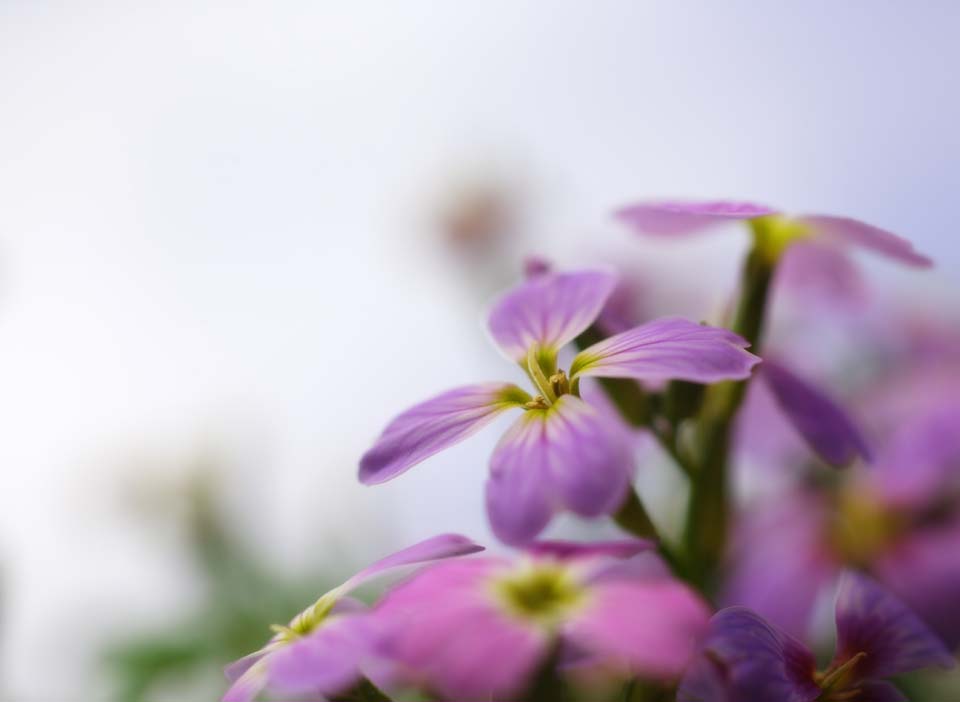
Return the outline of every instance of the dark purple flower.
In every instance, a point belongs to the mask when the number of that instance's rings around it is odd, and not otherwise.
[[[683,670],[707,624],[710,612],[698,595],[677,580],[621,566],[618,561],[651,548],[645,541],[626,541],[591,545],[558,543],[537,544],[519,558],[488,557],[441,564],[424,570],[386,595],[371,614],[379,630],[379,654],[393,664],[392,681],[429,690],[445,698],[459,700],[500,698],[521,692],[552,654],[575,666],[594,665],[619,674],[663,680],[676,679]]]
[[[311,694],[324,696],[343,692],[359,681],[361,663],[369,656],[373,638],[365,607],[347,595],[357,587],[390,570],[411,565],[478,552],[484,549],[463,536],[447,534],[434,537],[397,552],[369,566],[320,598],[285,626],[274,627],[276,634],[263,648],[231,664],[224,672],[232,685],[223,698],[223,702],[250,702],[265,688],[283,695]]]
[[[817,672],[813,655],[805,646],[749,609],[733,606],[713,616],[709,632],[680,685],[678,702],[827,702],[879,702],[903,699],[897,690],[882,679],[930,666],[951,667],[956,663],[941,641],[900,601],[866,576],[847,573],[841,585],[836,606],[837,645],[834,659],[825,671]]]
[[[391,479],[428,457],[472,435],[506,409],[523,409],[523,415],[509,428],[492,455],[486,495],[488,512],[494,532],[505,542],[518,543],[534,539],[557,511],[568,510],[587,518],[614,512],[626,496],[633,470],[633,454],[619,427],[612,426],[598,409],[579,397],[579,382],[584,376],[623,377],[646,381],[680,379],[703,383],[746,378],[759,359],[745,351],[746,342],[734,333],[676,318],[659,319],[608,338],[576,354],[568,374],[557,367],[558,352],[594,322],[615,286],[617,277],[606,270],[590,270],[566,273],[538,273],[495,302],[489,316],[489,331],[500,349],[526,372],[538,392],[534,397],[511,383],[491,383],[457,388],[414,406],[393,420],[360,462],[360,481],[371,485]]]
[[[887,231],[851,218],[825,215],[806,215],[787,217],[780,211],[766,206],[743,202],[704,202],[648,201],[624,207],[615,213],[616,217],[638,232],[657,235],[682,235],[700,232],[727,221],[739,221],[752,222],[759,244],[773,256],[778,256],[792,243],[803,240],[828,246],[857,247],[870,250],[908,265],[927,268],[933,264],[930,259],[916,252],[908,241]]]

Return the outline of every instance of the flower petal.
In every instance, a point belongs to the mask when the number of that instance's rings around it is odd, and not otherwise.
[[[870,460],[870,451],[860,431],[852,419],[843,409],[824,393],[790,371],[784,365],[766,358],[758,373],[771,390],[778,405],[807,443],[825,462],[838,467],[846,466],[858,457]]]
[[[507,356],[518,363],[524,361],[531,347],[537,345],[548,354],[555,354],[562,346],[571,341],[593,323],[616,284],[616,274],[606,270],[582,270],[578,271],[555,273],[545,272],[527,279],[495,302],[489,315],[488,324],[493,339]]]
[[[422,541],[394,553],[370,565],[357,573],[335,590],[340,595],[347,593],[373,578],[388,570],[414,564],[471,554],[484,550],[484,547],[459,534],[441,534]]]
[[[867,653],[857,667],[856,672],[862,679],[889,677],[930,666],[953,667],[955,661],[943,642],[903,603],[866,575],[847,572],[841,584],[836,606],[837,644],[835,663],[843,663],[859,653]]]
[[[960,611],[957,606],[957,594],[960,590],[960,560],[954,555],[960,553],[960,515],[956,515],[949,523],[916,530],[889,547],[872,565],[872,570],[883,584],[923,619],[930,628],[941,637],[952,651],[960,647]]]
[[[595,517],[613,512],[623,502],[633,471],[633,455],[621,432],[611,431],[599,412],[582,400],[572,395],[564,395],[547,410],[530,410],[517,420],[500,441],[491,459],[491,473],[487,486],[487,506],[492,528],[499,538],[508,543],[523,543],[532,539],[545,527],[553,512],[565,508],[583,517]]]
[[[844,244],[864,248],[911,266],[926,268],[933,265],[931,259],[915,251],[911,242],[890,232],[851,218],[825,215],[807,215],[798,217],[795,221],[806,227],[817,236]]]
[[[818,697],[821,690],[813,681],[815,662],[811,653],[799,642],[773,627],[752,611],[738,606],[719,611],[711,620],[709,632],[698,654],[684,676],[677,697],[679,702],[810,702]]]
[[[955,490],[960,479],[957,468],[960,463],[960,433],[956,430],[960,425],[960,402],[954,400],[925,411],[917,411],[896,428],[870,476],[871,482],[887,504],[903,508],[926,508],[946,491]]]
[[[331,618],[313,633],[297,640],[273,652],[266,661],[268,674],[268,686],[271,691],[287,694],[313,693],[326,696],[346,691],[361,679],[360,664],[369,655],[372,645],[371,628],[365,616],[353,614]]]
[[[721,600],[723,604],[747,606],[791,635],[802,638],[809,632],[812,613],[817,599],[834,579],[839,568],[823,537],[823,525],[829,517],[828,505],[810,494],[798,493],[765,503],[760,509],[745,510],[734,534],[730,572]]]
[[[849,313],[864,309],[869,298],[867,286],[859,267],[845,249],[834,242],[819,240],[814,237],[793,242],[779,261],[776,274],[777,290],[783,288],[797,297],[804,306],[814,304],[813,314],[821,314],[825,311],[835,314],[839,305],[841,310]]]
[[[741,379],[749,377],[752,367],[761,360],[743,349],[749,344],[736,334],[726,329],[702,325],[680,318],[662,318],[608,338],[595,344],[578,354],[571,365],[570,376],[626,377],[646,381],[679,380],[707,383],[731,379]]]
[[[232,681],[229,688],[222,698],[222,702],[251,702],[266,687],[267,681],[266,672],[262,665],[254,663],[236,679]]]
[[[360,481],[366,484],[378,484],[393,478],[425,459],[467,438],[489,423],[502,411],[521,405],[530,398],[523,390],[510,383],[489,383],[461,387],[444,393],[414,406],[395,418],[361,459],[359,473]]]
[[[727,220],[747,220],[762,216],[778,214],[777,210],[755,203],[731,201],[709,201],[693,202],[671,201],[652,201],[639,203],[622,208],[616,212],[614,216],[638,232],[645,234],[666,235],[680,235],[696,233]]]
[[[594,582],[590,588],[590,603],[567,624],[563,632],[576,649],[590,653],[591,657],[625,666],[632,674],[661,679],[673,679],[679,676],[694,652],[697,641],[706,631],[710,614],[704,601],[685,585],[669,578],[637,582],[611,581]]]
[[[656,547],[654,542],[644,539],[623,539],[607,541],[587,542],[578,542],[554,540],[537,541],[525,546],[525,550],[535,556],[555,558],[561,560],[570,560],[584,558],[607,558],[626,559],[651,550]]]
[[[538,664],[547,654],[549,639],[541,629],[508,617],[498,609],[488,590],[489,576],[504,563],[499,559],[483,558],[441,564],[424,571],[387,594],[373,612],[380,630],[380,653],[386,658],[397,662],[406,673],[407,682],[417,684],[450,699],[486,699],[518,692],[524,688]]]

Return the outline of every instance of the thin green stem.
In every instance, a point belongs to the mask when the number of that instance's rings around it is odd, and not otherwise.
[[[708,387],[698,418],[695,447],[697,472],[693,476],[683,543],[691,563],[695,565],[694,580],[703,590],[710,590],[726,546],[729,517],[729,466],[733,423],[744,396],[748,381],[727,381]],[[752,353],[758,353],[760,345],[775,262],[760,246],[755,246],[748,256],[742,276],[741,295],[731,328],[750,342]]]

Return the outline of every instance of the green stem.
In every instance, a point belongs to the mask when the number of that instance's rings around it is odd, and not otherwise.
[[[684,543],[690,563],[695,564],[694,581],[708,591],[714,580],[726,546],[729,517],[729,465],[733,422],[744,397],[748,380],[717,383],[707,389],[697,424],[696,445],[696,464],[698,469],[693,478],[684,535]],[[750,252],[742,274],[741,295],[731,328],[749,342],[753,353],[759,353],[770,285],[776,263],[761,246],[759,241]]]

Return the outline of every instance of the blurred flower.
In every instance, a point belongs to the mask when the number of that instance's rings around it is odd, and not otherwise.
[[[397,552],[369,566],[324,595],[285,626],[274,627],[276,634],[262,649],[233,663],[225,671],[231,687],[223,698],[224,702],[247,702],[253,699],[265,688],[284,694],[300,694],[309,693],[325,695],[343,692],[361,679],[360,665],[370,648],[370,632],[364,606],[347,595],[361,585],[391,569],[482,551],[482,547],[459,535],[448,534],[434,537]]]
[[[869,570],[922,616],[952,647],[960,643],[960,615],[954,606],[960,582],[960,512],[960,404],[956,400],[936,404],[902,422],[882,448],[872,469],[855,472],[842,481],[798,488],[742,518],[732,560],[732,570],[725,601],[747,605],[797,635],[805,634],[814,602],[846,564]]]
[[[884,679],[929,666],[951,667],[956,663],[941,641],[903,604],[866,576],[849,573],[843,580],[836,605],[837,646],[834,658],[825,671],[817,673],[814,656],[804,645],[748,609],[735,607],[723,610],[712,618],[710,630],[695,660],[684,677],[678,695],[679,702],[814,702],[893,702],[906,699]]]
[[[624,500],[633,470],[633,454],[599,411],[578,396],[581,377],[621,377],[652,381],[680,379],[706,383],[747,377],[758,359],[744,350],[746,343],[734,333],[676,318],[660,319],[607,338],[578,353],[571,363],[569,376],[556,365],[559,350],[593,324],[615,286],[617,277],[605,270],[537,274],[503,296],[494,305],[488,320],[491,335],[504,353],[524,369],[539,393],[533,397],[515,385],[493,383],[460,387],[415,406],[393,420],[360,462],[360,481],[371,485],[389,480],[432,455],[472,435],[503,411],[519,407],[525,412],[508,430],[491,457],[491,474],[487,484],[487,507],[492,527],[499,538],[512,544],[531,540],[546,527],[554,512],[564,508],[587,518],[613,512]]]
[[[638,232],[657,235],[685,235],[699,232],[726,221],[746,221],[753,229],[758,247],[773,257],[778,257],[787,247],[796,242],[803,241],[829,247],[855,246],[873,251],[911,266],[928,267],[933,264],[930,259],[914,251],[910,242],[890,232],[851,218],[826,215],[805,215],[787,218],[778,210],[752,203],[723,201],[706,202],[653,201],[635,204],[618,210],[615,216]]]
[[[641,540],[587,544],[546,542],[535,545],[519,558],[487,557],[436,565],[386,594],[371,616],[380,629],[380,654],[394,663],[393,678],[456,700],[499,698],[529,689],[537,676],[584,665],[600,666],[626,677],[671,680],[680,676],[709,620],[708,607],[689,587],[667,576],[645,572],[623,561],[651,547]]]

